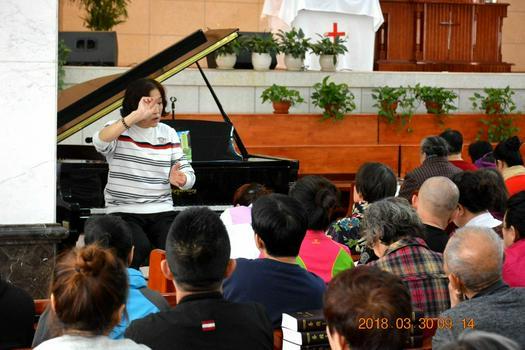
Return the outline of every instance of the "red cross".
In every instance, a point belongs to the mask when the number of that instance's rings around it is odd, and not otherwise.
[[[325,36],[332,37],[334,38],[334,43],[336,39],[336,38],[340,36],[343,36],[347,33],[343,32],[338,32],[338,25],[335,21],[335,23],[333,23],[333,31],[331,32],[325,33]]]

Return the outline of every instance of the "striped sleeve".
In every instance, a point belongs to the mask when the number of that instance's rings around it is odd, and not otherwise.
[[[117,138],[113,141],[109,142],[102,141],[99,136],[101,130],[98,130],[93,136],[93,144],[95,148],[98,152],[102,154],[106,157],[110,156],[115,152],[117,143]],[[107,123],[103,126],[105,127],[112,124],[117,121],[111,121]]]

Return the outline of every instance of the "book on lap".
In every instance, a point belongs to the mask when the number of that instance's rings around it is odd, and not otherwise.
[[[300,332],[305,331],[309,331],[326,330],[326,322],[323,313],[321,309],[318,310],[304,311],[289,313],[283,313],[281,327]]]
[[[284,340],[282,350],[330,350],[330,347],[328,343],[324,344],[312,345],[300,345]]]
[[[294,343],[300,345],[309,345],[328,344],[328,338],[327,334],[325,330],[321,331],[310,331],[300,332],[292,330],[286,328],[282,328],[283,336],[283,340]]]

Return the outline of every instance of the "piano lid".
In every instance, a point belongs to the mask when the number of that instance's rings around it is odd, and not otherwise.
[[[125,90],[128,84],[134,80],[146,77],[152,78],[162,82],[238,37],[238,29],[221,29],[205,31],[199,30],[152,57],[142,62],[125,73],[113,75],[91,80],[81,84],[76,85],[61,92],[58,99],[57,134],[58,143],[63,140],[95,122],[121,106]]]

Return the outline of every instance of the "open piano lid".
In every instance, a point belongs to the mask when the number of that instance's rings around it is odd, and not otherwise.
[[[60,142],[98,120],[121,106],[125,90],[129,82],[142,78],[148,77],[162,82],[238,37],[238,29],[218,29],[220,30],[197,31],[152,57],[134,67],[125,73],[107,76],[76,85],[61,92],[58,99],[57,132],[57,140]]]

